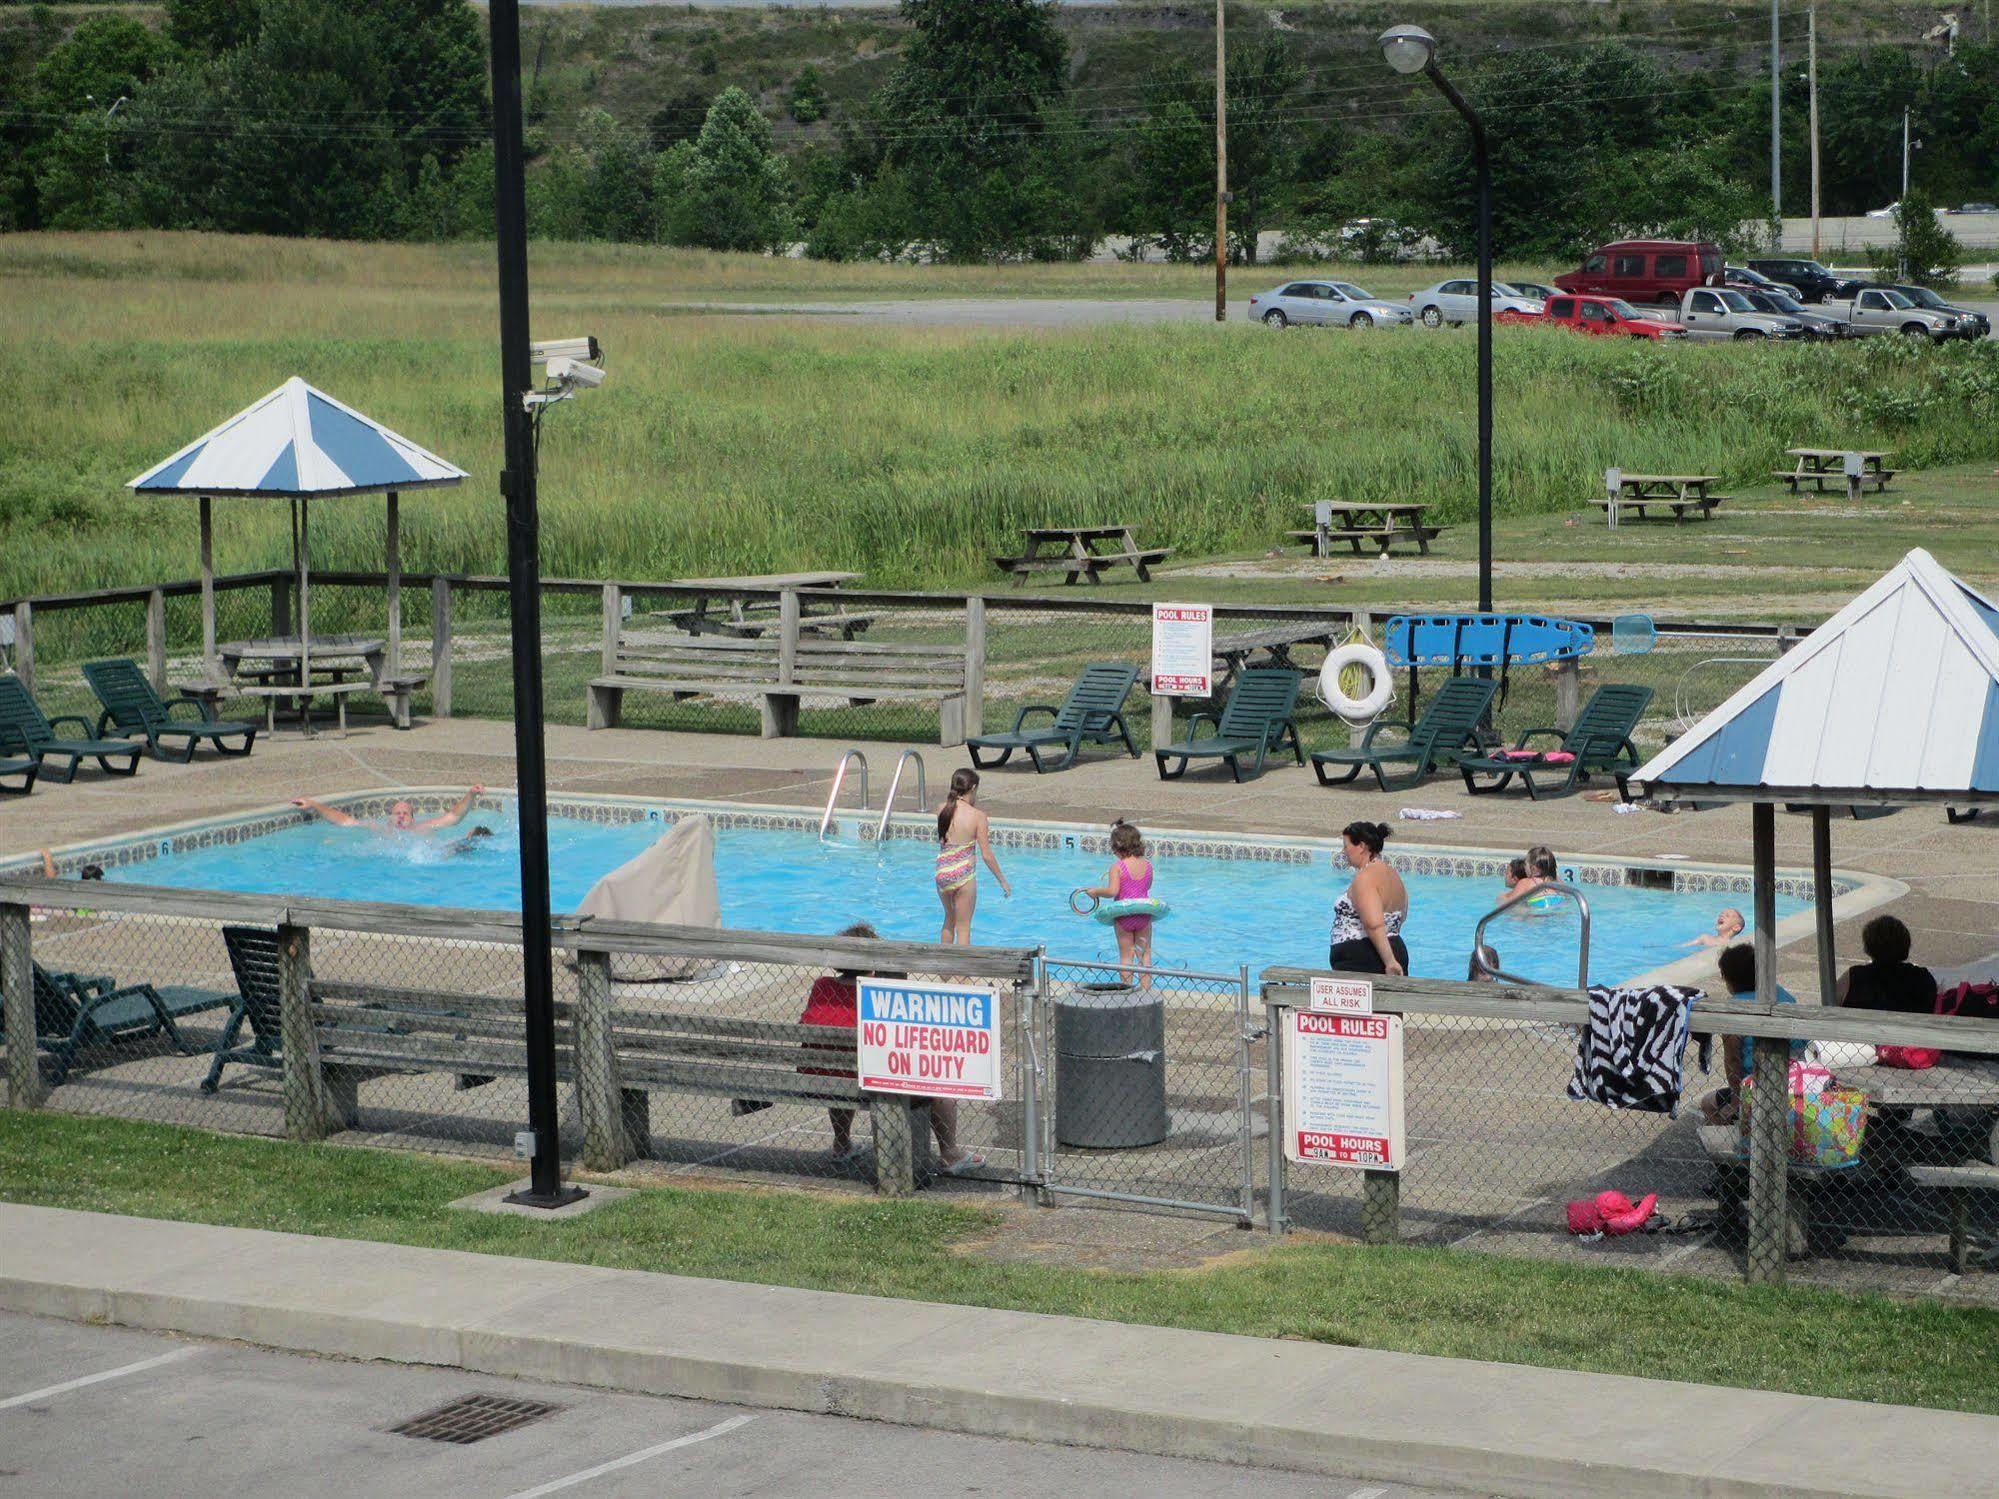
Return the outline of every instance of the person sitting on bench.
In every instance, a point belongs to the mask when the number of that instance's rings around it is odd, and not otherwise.
[[[1738,1121],[1743,1080],[1754,1073],[1754,1039],[1749,1037],[1734,1038],[1723,1036],[1722,1053],[1726,1086],[1702,1098],[1699,1107],[1705,1124],[1731,1124]],[[1756,962],[1754,945],[1743,943],[1724,948],[1718,958],[1718,971],[1731,999],[1754,1000],[1757,996]],[[1779,984],[1774,992],[1777,1002],[1796,1004],[1795,996]],[[1792,1060],[1802,1059],[1807,1042],[1792,1042]]]
[[[1934,1013],[1938,984],[1930,969],[1908,962],[1912,941],[1908,928],[1896,917],[1884,914],[1871,919],[1862,929],[1862,946],[1870,961],[1851,966],[1838,982],[1835,999],[1840,1006],[1921,1015]]]

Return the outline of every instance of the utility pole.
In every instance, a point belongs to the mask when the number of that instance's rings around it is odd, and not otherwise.
[[[1215,36],[1216,40],[1216,142],[1215,321],[1224,322],[1227,317],[1227,211],[1231,196],[1228,190],[1226,145],[1227,127],[1226,104],[1225,0],[1216,0]]]
[[[520,865],[523,999],[529,1134],[532,1140],[530,1185],[507,1200],[551,1210],[588,1194],[561,1181],[553,998],[540,619],[538,525],[535,445],[526,398],[532,385],[518,0],[489,0],[504,449],[500,487],[506,504]]]
[[[1771,106],[1771,182],[1773,250],[1782,251],[1781,104],[1781,0],[1771,0],[1770,74],[1772,95]]]
[[[1910,189],[1911,149],[1911,110],[1905,106],[1903,113],[1901,191],[1896,217],[1898,247],[1906,247],[1907,235],[1901,227],[1907,220],[1906,202]],[[1897,280],[1906,280],[1909,273],[1905,254],[1898,257]]]
[[[1812,255],[1815,261],[1821,252],[1820,212],[1820,146],[1817,69],[1816,5],[1808,6],[1808,77],[1812,242]]]
[[[1905,106],[1903,116],[1901,172],[1901,199],[1905,201],[1910,191],[1911,157],[1911,109]]]

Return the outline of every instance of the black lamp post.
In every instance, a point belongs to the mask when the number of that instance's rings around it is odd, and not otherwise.
[[[1477,350],[1478,416],[1479,610],[1492,611],[1492,367],[1492,258],[1491,247],[1492,179],[1485,128],[1481,119],[1445,77],[1436,64],[1436,39],[1415,25],[1398,25],[1383,33],[1379,41],[1389,66],[1400,74],[1423,74],[1464,118],[1470,130],[1477,178],[1477,274],[1478,296]]]

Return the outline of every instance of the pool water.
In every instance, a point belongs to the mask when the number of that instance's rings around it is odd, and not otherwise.
[[[495,835],[460,844],[460,833],[398,835],[316,824],[109,869],[110,880],[197,888],[493,909],[518,908],[518,826],[510,810],[475,814],[463,826],[489,826]],[[935,941],[942,916],[933,881],[935,845],[924,839],[819,843],[812,833],[726,826],[717,828],[717,873],[725,925],[824,934],[867,920],[885,937]],[[1200,971],[1325,963],[1332,906],[1348,877],[1327,852],[1315,849],[1310,864],[1177,856],[1158,860],[1153,893],[1172,907],[1155,932],[1155,963]],[[998,848],[1015,893],[1009,901],[982,868],[973,938],[983,944],[1045,946],[1052,958],[1116,959],[1116,934],[1093,918],[1075,915],[1067,902],[1072,889],[1103,881],[1109,856],[1061,850]],[[1716,910],[1741,898],[1614,886],[1592,886],[1592,978],[1603,982],[1631,977],[1689,955],[1688,940],[1711,929]],[[1418,976],[1463,979],[1475,924],[1500,896],[1499,880],[1410,875],[1411,916],[1404,934]],[[637,854],[664,831],[658,820],[613,825],[551,816],[549,830],[553,909],[571,911],[600,876]],[[1507,971],[1555,984],[1575,981],[1578,920],[1571,909],[1544,917],[1505,917],[1487,929]],[[1779,896],[1779,916],[1804,908],[1804,901]]]

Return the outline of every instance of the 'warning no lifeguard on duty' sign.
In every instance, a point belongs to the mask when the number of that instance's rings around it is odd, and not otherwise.
[[[858,1078],[862,1090],[934,1097],[997,1100],[1002,1096],[998,997],[995,990],[984,987],[863,978],[857,984]]]

